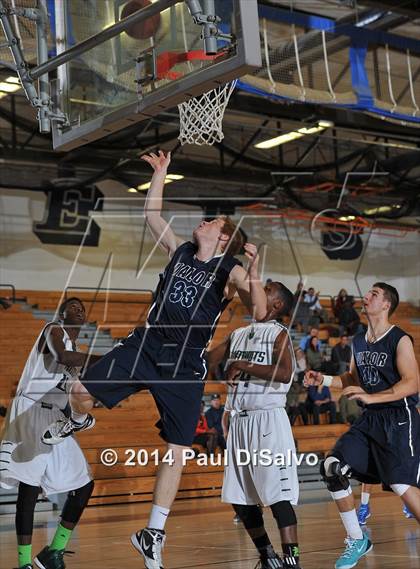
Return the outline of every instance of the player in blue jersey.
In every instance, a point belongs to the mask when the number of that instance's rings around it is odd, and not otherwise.
[[[47,444],[58,444],[77,429],[82,430],[96,399],[109,408],[131,395],[143,389],[148,389],[154,397],[161,419],[157,425],[173,457],[173,464],[162,463],[157,474],[152,508],[147,528],[132,535],[132,544],[142,555],[147,569],[159,569],[163,567],[161,552],[165,537],[164,526],[180,482],[184,449],[192,444],[199,417],[206,373],[205,353],[221,314],[236,292],[256,319],[261,319],[266,313],[267,299],[257,273],[258,258],[256,245],[244,244],[240,234],[230,219],[224,216],[208,221],[202,221],[194,231],[192,241],[184,241],[176,235],[161,215],[163,189],[171,154],[158,153],[142,157],[155,169],[145,206],[147,224],[157,242],[169,254],[170,260],[161,277],[145,327],[137,328],[97,364],[88,369],[81,380],[73,383],[70,400],[72,415],[69,420],[53,423],[44,434],[43,441]],[[234,256],[243,246],[250,263],[248,272]]]
[[[338,441],[330,454],[321,465],[321,473],[338,507],[347,535],[345,551],[335,564],[336,569],[349,569],[355,566],[361,557],[371,550],[372,544],[360,528],[349,481],[349,476],[366,483],[380,483],[396,492],[420,523],[420,417],[416,410],[419,390],[419,372],[413,348],[412,338],[403,330],[389,322],[389,318],[398,306],[399,298],[397,290],[387,283],[377,282],[363,299],[363,308],[369,323],[367,332],[356,334],[353,339],[350,371],[340,376],[328,376],[312,371],[306,372],[305,381],[307,385],[332,385],[339,388],[344,387],[343,393],[362,402],[366,407],[364,413]]]

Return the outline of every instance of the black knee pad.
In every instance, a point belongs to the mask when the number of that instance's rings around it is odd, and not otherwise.
[[[77,524],[89,500],[94,488],[94,482],[92,479],[88,484],[76,490],[69,492],[61,516],[62,520],[75,524]]]
[[[349,478],[351,474],[350,467],[337,457],[332,455],[323,461],[321,461],[320,470],[323,480],[326,484],[327,488],[330,492],[338,492],[343,490],[347,490],[350,486]],[[335,462],[330,462],[328,475],[325,468],[325,462],[330,458],[337,458]],[[342,474],[344,470],[345,474]]]
[[[270,506],[272,513],[277,523],[279,529],[286,528],[284,527],[292,526],[297,524],[297,519],[293,508],[289,501],[280,501]]]
[[[33,531],[34,513],[35,508],[39,493],[40,493],[40,488],[19,482],[18,495],[16,506],[15,526],[17,535],[22,536],[32,535]]]
[[[257,505],[240,505],[232,504],[233,507],[236,513],[239,517],[247,530],[252,529],[263,527],[264,524],[262,515],[261,510]]]

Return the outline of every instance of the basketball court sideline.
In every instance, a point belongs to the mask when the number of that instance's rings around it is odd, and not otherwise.
[[[233,524],[233,510],[215,497],[176,502],[168,526],[169,539],[165,547],[167,569],[253,569],[258,561],[254,548],[241,524]],[[103,507],[88,507],[69,547],[75,554],[65,558],[72,568],[100,567],[104,569],[118,569],[123,562],[138,565],[139,560],[127,537],[133,529],[147,520],[148,504],[129,504]],[[375,547],[358,565],[362,569],[418,569],[420,530],[414,520],[406,520],[402,515],[400,501],[394,496],[380,496],[372,498],[372,515],[367,526]],[[306,569],[325,569],[331,566],[341,551],[343,543],[343,533],[334,504],[328,501],[317,504],[304,504],[297,507],[302,557],[302,567]],[[0,537],[1,557],[4,567],[12,566],[15,561],[15,538],[12,516],[3,515],[0,519]],[[34,546],[35,550],[43,546],[56,527],[57,514],[43,512],[36,514]],[[278,531],[268,508],[265,512],[266,526],[275,546],[279,545]]]

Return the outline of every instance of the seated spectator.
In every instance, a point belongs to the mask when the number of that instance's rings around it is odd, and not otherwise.
[[[224,450],[226,447],[225,438],[223,432],[222,419],[224,412],[224,407],[221,403],[221,398],[219,394],[214,394],[211,396],[210,407],[205,414],[205,415],[209,429],[215,429],[217,433],[217,445],[220,449]]]
[[[296,361],[296,366],[295,375],[300,383],[303,383],[304,377],[304,375],[307,369],[306,359],[304,350],[303,350],[299,347],[298,347],[294,349]]]
[[[308,412],[313,414],[313,419],[314,425],[318,425],[319,423],[320,414],[327,412],[329,413],[330,424],[336,424],[336,406],[334,401],[332,400],[329,388],[325,386],[309,386],[308,391],[307,406]]]
[[[214,454],[215,450],[217,446],[217,434],[216,429],[210,429],[207,423],[206,417],[204,413],[205,404],[202,400],[201,407],[201,412],[198,424],[196,428],[195,435],[193,443],[199,444],[205,448],[209,456]]]
[[[346,289],[341,289],[338,294],[336,298],[332,300],[332,309],[335,317],[338,318],[340,312],[346,301],[349,297],[347,292]]]
[[[313,337],[317,337],[318,338],[319,333],[319,329],[314,327],[313,326],[310,330],[309,334],[302,338],[299,344],[299,349],[304,352],[308,349],[310,342]],[[319,345],[318,343],[317,348],[319,351]]]
[[[304,302],[308,305],[310,314],[309,324],[313,326],[318,327],[321,322],[325,322],[328,320],[327,315],[325,311],[320,303],[319,298],[319,292],[315,293],[315,289],[312,287],[310,287],[307,292],[304,298]]]
[[[323,356],[319,348],[319,341],[316,335],[311,337],[309,342],[308,347],[305,353],[307,365],[307,369],[310,369],[316,371],[324,371],[323,365],[324,361]]]
[[[347,334],[342,334],[340,338],[340,343],[336,344],[332,350],[331,355],[331,360],[335,365],[334,370],[334,374],[340,375],[349,370],[352,353],[351,348],[349,344],[349,338]]]
[[[301,415],[304,426],[308,424],[308,417],[307,408],[305,402],[301,400],[303,395],[306,391],[304,387],[298,381],[294,379],[287,394],[286,399],[286,411],[290,420],[290,424],[293,426],[297,418]]]
[[[342,395],[339,400],[339,407],[340,415],[342,423],[348,423],[352,424],[362,413],[362,408],[356,400],[349,400],[348,396]]]
[[[360,317],[354,307],[354,301],[353,297],[348,297],[341,310],[338,317],[339,321],[340,329],[340,334],[347,334],[351,336],[363,330],[360,321]]]

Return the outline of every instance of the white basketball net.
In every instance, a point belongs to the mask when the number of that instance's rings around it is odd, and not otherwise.
[[[178,138],[181,144],[212,145],[216,142],[221,142],[224,137],[222,129],[222,124],[225,111],[231,95],[236,86],[237,80],[231,82],[207,92],[197,97],[193,97],[187,101],[178,105],[180,118],[180,133]]]

